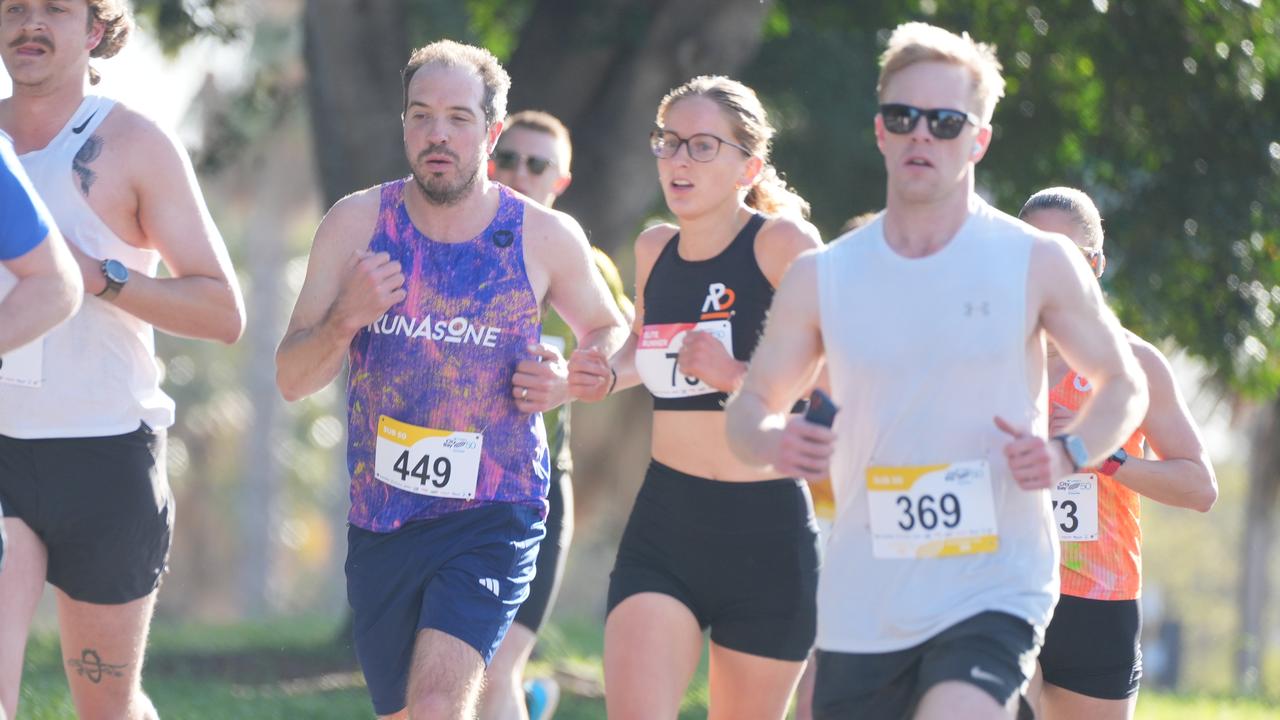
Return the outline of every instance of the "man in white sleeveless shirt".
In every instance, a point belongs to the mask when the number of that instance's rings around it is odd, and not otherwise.
[[[86,79],[98,80],[89,58],[111,56],[122,47],[133,24],[124,0],[66,0],[54,3],[5,0],[0,2],[0,55],[13,82],[13,95],[0,101],[0,129],[11,136],[22,164],[62,232],[79,265],[86,297],[77,313],[35,345],[20,372],[0,376],[0,500],[10,547],[0,578],[0,700],[8,714],[15,714],[29,624],[47,580],[55,588],[64,664],[78,715],[83,718],[155,718],[156,711],[141,689],[141,664],[157,588],[167,561],[174,509],[165,473],[164,435],[174,416],[173,402],[161,391],[152,327],[177,335],[234,342],[245,324],[242,302],[225,247],[205,207],[188,158],[176,140],[137,113],[102,97],[86,96]],[[165,261],[170,278],[155,278],[158,261]],[[12,281],[0,270],[0,285]]]
[[[882,60],[875,131],[888,174],[886,211],[871,224],[797,260],[783,280],[742,391],[729,403],[730,440],[741,457],[791,476],[833,477],[837,510],[820,582],[815,718],[1006,718],[1029,712],[1021,698],[1056,598],[1058,553],[1048,492],[1051,480],[1102,460],[1119,447],[1141,420],[1147,403],[1140,371],[1080,254],[1061,236],[1043,233],[989,206],[974,193],[974,169],[992,141],[990,118],[1004,87],[993,48],[933,26],[913,22],[895,29]],[[1046,439],[1045,334],[1098,383],[1094,400],[1059,437]],[[785,414],[825,359],[838,412],[832,431]]]

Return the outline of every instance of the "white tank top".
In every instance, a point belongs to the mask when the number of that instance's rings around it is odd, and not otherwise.
[[[0,435],[21,438],[91,437],[124,434],[135,430],[144,422],[155,430],[173,424],[175,403],[160,389],[160,368],[155,357],[153,326],[97,297],[86,297],[80,311],[41,340],[39,385],[35,386],[0,382]],[[93,211],[78,186],[72,160],[113,109],[115,102],[104,97],[88,96],[57,135],[46,147],[20,156],[20,160],[64,236],[92,257],[118,259],[134,273],[154,277],[160,257],[156,251],[137,248],[123,242]],[[0,266],[0,296],[6,294],[16,282],[12,274]]]
[[[1028,620],[1042,634],[1057,598],[1058,551],[1048,491],[1023,491],[1011,479],[1002,452],[1006,438],[992,422],[995,415],[1044,435],[1046,428],[1045,399],[1034,397],[1027,381],[1028,328],[1026,290],[1032,239],[1021,222],[975,198],[971,215],[947,246],[930,256],[908,260],[886,244],[882,216],[865,227],[830,244],[817,258],[821,328],[838,416],[834,428],[838,438],[831,464],[837,511],[820,578],[817,646],[826,651],[879,654],[913,647],[962,620],[985,611],[1002,611]],[[926,521],[923,500],[915,517],[897,516],[901,506],[872,499],[867,480],[868,467],[914,467],[986,460],[996,532],[996,551],[940,557],[883,558],[874,553],[870,505],[879,502],[880,528]],[[935,526],[941,512],[935,497],[928,511]]]

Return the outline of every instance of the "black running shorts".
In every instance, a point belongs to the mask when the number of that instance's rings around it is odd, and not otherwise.
[[[703,629],[710,628],[711,640],[721,646],[745,653],[789,661],[803,661],[810,651],[816,632],[816,586],[820,559],[812,505],[805,481],[788,479],[753,482],[714,481],[682,473],[652,461],[621,541],[609,588],[608,605],[610,611],[632,595],[649,592],[667,594],[687,606]]]
[[[929,689],[943,682],[958,681],[978,687],[1003,705],[1020,693],[1033,672],[1036,648],[1034,628],[1026,620],[1001,612],[984,612],[960,622],[919,645],[900,651],[867,654],[818,651],[813,713],[815,720],[897,720],[913,716],[917,705]],[[1018,718],[1032,718],[1030,706],[1021,698]]]
[[[1142,656],[1140,646],[1141,620],[1139,600],[1116,601],[1094,600],[1062,595],[1046,632],[1046,641],[1039,658],[1045,682],[1067,690],[1098,699],[1121,700],[1129,698],[1138,691],[1142,674]]]
[[[6,517],[22,519],[44,543],[48,553],[47,580],[75,600],[99,604],[123,604],[151,594],[159,585],[166,568],[171,539],[174,505],[165,470],[165,433],[142,426],[136,431],[120,436],[29,440],[0,436],[0,504]]]

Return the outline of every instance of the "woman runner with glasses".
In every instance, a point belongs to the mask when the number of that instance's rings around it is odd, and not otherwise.
[[[767,160],[773,130],[753,90],[729,78],[702,76],[674,89],[660,103],[651,143],[665,200],[677,222],[646,229],[636,240],[636,315],[632,338],[613,358],[577,352],[570,363],[572,388],[576,375],[610,378],[610,393],[642,382],[653,397],[652,459],[620,545],[610,584],[605,644],[606,702],[610,719],[674,718],[702,653],[702,631],[710,629],[710,717],[782,719],[814,637],[818,555],[811,501],[804,481],[753,468],[736,459],[727,446],[722,402],[741,383],[777,284],[797,254],[821,246],[816,230],[804,218],[808,204],[785,186]],[[579,395],[595,401],[605,393]]]

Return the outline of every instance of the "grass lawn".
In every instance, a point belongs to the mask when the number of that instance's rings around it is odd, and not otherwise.
[[[332,644],[333,622],[309,619],[227,627],[177,627],[160,624],[153,630],[145,686],[163,718],[175,720],[271,720],[373,718],[361,675],[352,666],[348,652]],[[597,623],[569,622],[546,627],[532,673],[556,675],[564,689],[557,720],[599,720],[604,718],[601,659],[602,630]],[[74,720],[75,716],[62,672],[56,636],[41,633],[30,644],[23,683],[20,717],[24,720]],[[1175,696],[1144,693],[1137,712],[1138,720],[1257,720],[1280,717],[1280,701],[1262,702],[1224,698]],[[680,720],[705,717],[707,699],[705,661],[685,698]]]

